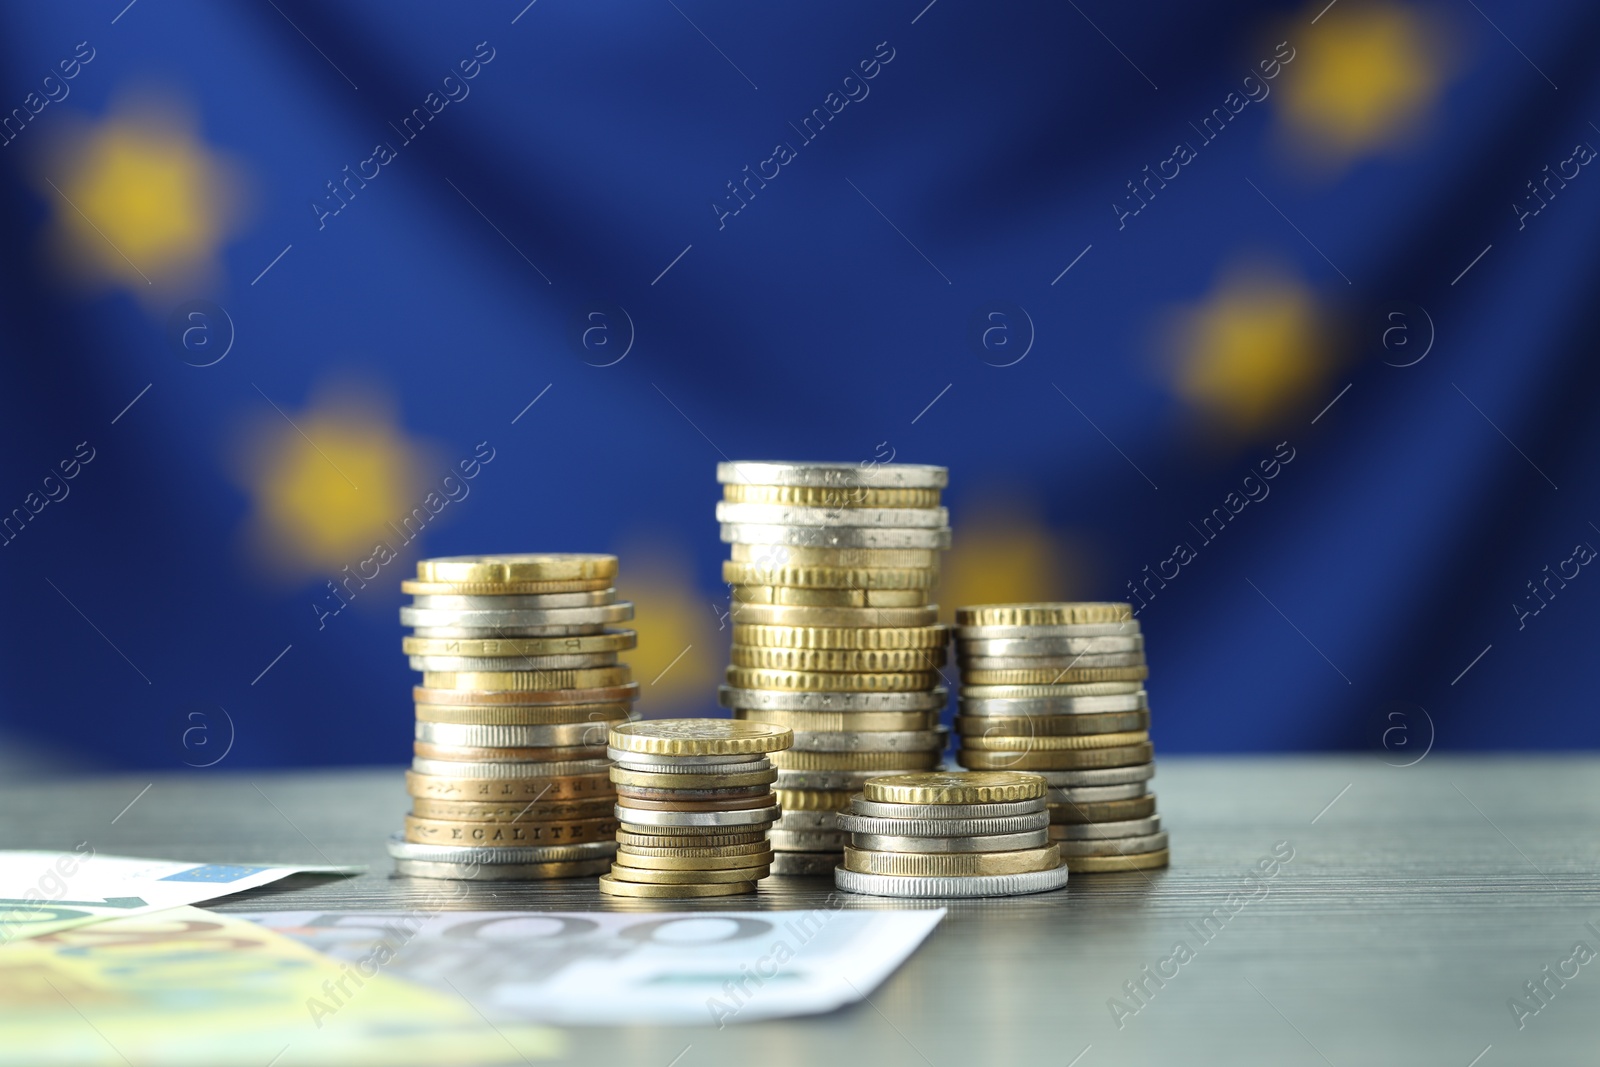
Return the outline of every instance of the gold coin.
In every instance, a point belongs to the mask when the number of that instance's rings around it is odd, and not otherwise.
[[[759,564],[763,566],[886,569],[919,569],[938,568],[942,550],[930,549],[874,549],[735,544],[730,545],[730,557],[734,562]]]
[[[913,607],[925,605],[928,600],[928,589],[819,589],[767,584],[743,584],[732,586],[730,595],[735,605],[749,604],[818,607]]]
[[[624,664],[609,667],[568,669],[564,670],[433,672],[423,672],[423,687],[443,689],[507,691],[520,690],[550,691],[555,690],[601,688],[626,684],[632,681],[631,668]]]
[[[649,720],[620,725],[610,731],[610,746],[623,751],[659,755],[698,756],[773,753],[789,747],[793,739],[791,730],[766,724],[726,719],[697,718]]]
[[[617,630],[590,635],[561,636],[537,638],[513,638],[475,639],[403,637],[402,650],[406,655],[491,657],[573,655],[613,652],[636,648],[637,632],[630,630]]]
[[[706,798],[684,799],[678,796],[644,795],[639,791],[618,788],[618,818],[628,819],[628,810],[695,812],[712,812],[745,811],[771,808],[775,805],[770,790],[763,788],[752,790],[734,790],[735,795]]]
[[[1165,867],[1169,865],[1169,850],[1163,849],[1158,851],[1117,856],[1070,856],[1062,858],[1070,873],[1098,873],[1136,871]]]
[[[907,627],[864,628],[737,624],[733,626],[732,638],[735,645],[763,647],[828,650],[878,650],[943,648],[949,641],[949,628],[940,625]]]
[[[1134,618],[1131,604],[1116,602],[1083,602],[1079,603],[1024,603],[977,605],[958,608],[956,615],[958,626],[1050,626],[1123,622]]]
[[[659,773],[640,771],[613,765],[610,772],[614,785],[635,788],[668,789],[699,789],[751,787],[776,782],[777,772],[775,768],[733,773],[698,774],[680,773]]]
[[[723,581],[733,585],[763,585],[815,589],[906,590],[931,589],[937,582],[939,574],[937,568],[843,568],[812,566],[808,567],[728,560],[722,564]]]
[[[930,690],[938,686],[941,680],[940,674],[933,670],[892,672],[831,672],[770,670],[729,666],[726,670],[726,683],[737,688],[774,690],[790,692],[918,692]]]
[[[863,649],[841,650],[778,648],[736,644],[731,647],[730,660],[733,666],[785,671],[809,671],[894,672],[934,670],[946,663],[946,650],[942,647],[919,649]]]
[[[413,688],[413,700],[419,704],[459,706],[507,706],[602,705],[637,699],[639,689],[638,682],[628,684],[587,689],[525,690],[486,690],[430,688],[419,686]]]
[[[1062,861],[1058,846],[1052,844],[1041,847],[988,853],[904,853],[871,851],[844,846],[842,865],[846,870],[870,874],[918,877],[959,877],[1016,874],[1055,869]]]
[[[725,849],[760,844],[763,848],[769,846],[765,829],[739,830],[735,827],[706,827],[711,833],[693,833],[686,827],[662,828],[660,833],[641,833],[619,828],[615,836],[619,845],[637,849],[672,851],[680,849]]]
[[[1010,772],[943,771],[923,774],[904,774],[871,779],[863,784],[864,799],[878,802],[913,804],[975,804],[1029,800],[1045,796],[1047,787],[1045,779],[1039,775]]]
[[[600,591],[611,587],[611,577],[558,581],[462,582],[439,582],[408,579],[401,582],[401,592],[412,595],[538,595],[558,593]]]
[[[937,605],[895,608],[804,607],[758,604],[740,604],[735,600],[731,606],[731,617],[738,623],[774,626],[800,626],[842,628],[898,628],[931,626],[938,621]]]
[[[413,741],[414,755],[422,758],[452,761],[486,761],[490,762],[515,761],[542,762],[606,758],[606,746],[514,747],[455,746],[419,741]]]
[[[960,695],[967,700],[1007,699],[1012,700],[1114,695],[1130,695],[1142,692],[1142,685],[1135,681],[1122,682],[1086,682],[1070,684],[1044,685],[984,685],[964,684]]]
[[[405,839],[411,842],[469,847],[516,847],[578,844],[612,840],[619,824],[615,817],[565,822],[512,822],[504,823],[460,822],[430,819],[407,815],[405,819]]]
[[[618,850],[638,859],[688,859],[714,857],[750,856],[771,851],[771,845],[764,834],[759,834],[757,840],[719,847],[668,847],[620,844]],[[754,861],[747,861],[747,865],[759,865]],[[633,862],[637,866],[649,866],[644,863]]]
[[[448,583],[485,583],[504,584],[521,581],[559,581],[611,579],[618,573],[618,562],[616,556],[600,554],[507,554],[499,555],[444,557],[419,560],[417,564],[417,578],[422,581]]]
[[[942,752],[837,752],[787,751],[772,753],[769,758],[775,767],[781,770],[825,771],[830,770],[882,770],[886,773],[926,770],[936,767],[942,758]]]
[[[614,859],[614,866],[629,869],[628,877],[632,878],[634,870],[695,872],[748,870],[753,867],[766,867],[771,864],[772,852],[770,846],[763,851],[721,855],[692,856],[656,856],[642,855],[620,847]],[[695,881],[701,879],[685,879]]]
[[[734,718],[785,726],[792,730],[838,732],[922,731],[932,729],[938,725],[939,711],[895,712],[863,712],[803,711],[754,709],[733,709]]]
[[[1146,818],[1155,813],[1156,801],[1153,793],[1139,797],[1118,800],[1091,802],[1051,802],[1048,806],[1052,823],[1079,825],[1091,823],[1123,821]]]
[[[678,898],[730,896],[756,892],[755,882],[741,882],[718,884],[665,885],[661,884],[648,884],[618,880],[612,875],[601,875],[597,885],[603,894],[615,896],[670,899]]]
[[[655,869],[631,866],[614,860],[611,875],[612,879],[640,884],[668,885],[673,886],[753,883],[771,872],[768,864],[764,864],[726,869]]]
[[[426,775],[407,770],[406,775],[407,791],[412,797],[477,802],[492,801],[505,803],[516,801],[583,799],[614,796],[613,786],[606,774],[479,779]]]
[[[1089,667],[980,670],[962,670],[963,684],[978,685],[1050,685],[1095,682],[1139,681],[1148,678],[1149,672],[1147,664],[1129,667]]]
[[[1041,735],[1004,736],[989,734],[982,736],[962,736],[961,745],[964,749],[1018,752],[1036,752],[1109,748],[1148,742],[1148,731],[1126,731],[1115,733],[1047,736]]]
[[[415,716],[418,721],[474,725],[555,725],[628,721],[632,716],[631,704],[603,704],[524,706],[514,705],[492,706],[415,704]]]
[[[613,817],[613,800],[608,796],[589,800],[513,802],[439,800],[421,797],[412,798],[412,814],[418,818],[457,822],[507,823],[553,821],[566,822]]]
[[[956,716],[955,730],[964,737],[993,736],[1053,736],[1095,734],[1148,729],[1150,713],[1146,710],[1122,712],[1003,717],[997,716]]]
[[[779,505],[797,507],[841,508],[854,507],[889,508],[895,507],[928,508],[939,506],[940,490],[936,488],[885,488],[833,486],[776,486],[730,483],[724,485],[724,500],[728,502]]]
[[[961,748],[957,753],[957,760],[962,766],[977,769],[1041,770],[1064,770],[1127,766],[1151,762],[1154,748],[1148,743],[1117,747],[1077,751],[1065,750],[1043,751],[998,751]]]
[[[847,811],[856,792],[849,790],[808,790],[774,789],[774,795],[782,811]]]

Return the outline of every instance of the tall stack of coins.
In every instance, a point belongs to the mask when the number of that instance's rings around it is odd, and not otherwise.
[[[1048,834],[1050,816],[1046,809],[1046,781],[1037,775],[1013,772],[945,772],[874,777],[852,801],[850,813],[837,816],[839,826],[850,833],[850,842],[835,873],[836,887],[852,892],[893,897],[970,897],[1018,895],[1057,889],[1067,884],[1069,870]]]
[[[435,558],[419,561],[417,579],[401,585],[414,602],[401,610],[401,622],[415,629],[402,643],[414,669],[423,672],[423,685],[414,689],[416,716],[413,766],[406,779],[414,807],[390,848],[401,874],[443,878],[514,879],[568,877],[603,873],[615,851],[614,798],[605,757],[608,727],[629,720],[638,688],[618,653],[636,646],[633,630],[607,630],[607,624],[632,619],[632,604],[617,600],[613,585],[618,560],[610,555],[542,554]]]
[[[900,464],[733,462],[717,466],[725,498],[716,508],[723,541],[732,545],[723,576],[730,586],[734,644],[721,701],[739,719],[793,729],[794,748],[773,757],[783,815],[771,834],[777,873],[828,875],[836,865],[846,835],[834,825],[834,815],[848,806],[850,795],[872,775],[937,768],[947,739],[937,725],[948,691],[940,686],[948,638],[927,598],[938,577],[939,552],[951,544],[947,512],[938,502],[949,473],[942,467]]]
[[[600,891],[612,896],[662,898],[730,896],[756,891],[756,882],[769,873],[773,853],[766,834],[780,813],[771,786],[777,775],[769,757],[789,747],[793,736],[785,727],[717,719],[677,719],[621,724],[610,731],[611,778],[616,788],[617,848],[610,874],[600,878]]]
[[[1147,784],[1153,776],[1143,635],[1128,603],[1057,603],[974,606],[958,609],[956,639],[962,679],[957,720],[959,763],[967,768],[1023,770],[1041,774],[1049,785],[1050,834],[1073,872],[1127,871],[1167,866],[1169,844]]]

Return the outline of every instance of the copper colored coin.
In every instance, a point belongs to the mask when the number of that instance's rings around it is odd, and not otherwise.
[[[995,751],[964,748],[957,751],[957,763],[970,770],[1015,770],[1019,771],[1068,770],[1121,767],[1149,763],[1153,757],[1153,746],[1148,742],[1108,748],[1081,750]]]
[[[1126,821],[1145,818],[1155,813],[1156,799],[1152,793],[1139,797],[1126,799],[1095,802],[1069,802],[1053,803],[1049,804],[1050,822],[1060,824],[1079,824]]]
[[[669,886],[698,886],[751,883],[770,874],[770,865],[722,870],[665,870],[631,867],[614,862],[610,878],[616,881]]]
[[[468,847],[522,847],[577,844],[613,840],[618,824],[614,818],[561,822],[524,822],[502,823],[454,822],[418,818],[409,814],[405,819],[405,840],[423,844]]]
[[[413,797],[444,800],[481,802],[550,801],[614,797],[614,792],[608,774],[594,774],[524,778],[487,779],[461,778],[419,774],[409,769],[406,773],[407,792]]]
[[[771,807],[773,802],[771,794],[769,790],[759,795],[715,800],[648,800],[618,795],[617,807],[643,810],[696,812],[750,810]]]
[[[485,822],[500,823],[578,820],[613,817],[614,800],[609,796],[586,800],[550,801],[486,802],[442,800],[419,797],[413,798],[411,814],[420,818],[459,822]]]
[[[425,758],[454,761],[533,761],[537,762],[591,759],[605,759],[605,746],[519,747],[486,747],[442,745],[419,741],[414,741],[414,755]]]
[[[595,703],[614,703],[636,699],[639,687],[637,682],[601,688],[538,690],[469,690],[443,689],[418,686],[413,688],[413,699],[416,703],[438,705],[529,705],[565,705]]]
[[[450,705],[446,706],[422,704],[415,705],[415,718],[420,722],[472,725],[531,725],[602,724],[630,720],[633,714],[631,704],[624,702],[608,704],[553,705]]]
[[[1082,735],[1147,730],[1149,725],[1149,710],[1123,712],[1047,715],[1019,717],[959,716],[955,719],[955,728],[963,737],[1004,736],[1055,736]]]
[[[770,797],[771,791],[768,786],[734,789],[702,789],[688,790],[627,787],[618,785],[616,789],[617,796],[653,801],[711,801],[757,797]]]

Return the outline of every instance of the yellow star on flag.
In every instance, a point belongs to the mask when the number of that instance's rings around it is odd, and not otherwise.
[[[717,714],[715,689],[729,634],[728,623],[719,616],[728,609],[725,601],[719,610],[715,601],[695,588],[690,580],[693,570],[686,553],[662,548],[665,539],[658,534],[648,537],[635,537],[619,552],[620,568],[617,584],[620,598],[635,604],[635,619],[622,625],[638,632],[637,646],[620,657],[631,666],[640,689],[637,711],[646,718],[679,715],[694,717]]]
[[[237,230],[243,213],[244,181],[241,169],[205,146],[192,119],[179,104],[146,99],[123,106],[101,122],[66,133],[46,152],[40,169],[41,193],[53,204],[53,249],[69,272],[89,282],[128,288],[147,301],[160,302],[204,288],[219,274],[218,253],[224,242]]]
[[[975,604],[1058,600],[1070,595],[1074,566],[1073,556],[1031,508],[1018,500],[990,499],[964,509],[950,549],[942,555],[940,579],[935,592],[942,620],[952,621],[957,607]]]

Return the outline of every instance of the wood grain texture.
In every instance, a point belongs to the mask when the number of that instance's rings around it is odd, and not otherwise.
[[[1075,877],[1065,892],[1025,898],[952,903],[946,923],[869,1002],[824,1017],[726,1027],[572,1030],[571,1060],[665,1067],[727,1063],[1038,1064],[1418,1065],[1487,1066],[1593,1063],[1600,1004],[1600,958],[1584,967],[1518,1028],[1509,998],[1537,1006],[1522,985],[1569,957],[1580,940],[1600,952],[1600,888],[1600,758],[1449,758],[1436,754],[1403,770],[1371,758],[1162,759],[1154,787],[1175,860],[1167,871]],[[224,910],[402,908],[432,899],[436,883],[394,878],[382,844],[407,808],[399,769],[320,773],[196,774],[162,777],[120,817],[150,776],[57,781],[0,788],[0,848],[69,848],[86,839],[100,852],[196,860],[367,863],[370,873],[348,881],[300,877],[216,904]],[[587,879],[559,883],[475,886],[465,908],[616,909]],[[814,908],[833,892],[827,880],[773,877],[749,900],[674,903],[659,910]],[[1281,842],[1294,858],[1258,890],[1247,874]],[[1145,978],[1182,940],[1194,954],[1162,983]],[[917,903],[850,897],[848,908],[920,907]],[[1123,989],[1132,980],[1149,990],[1142,1005]],[[1138,1011],[1114,1022],[1111,997]],[[1229,893],[1254,897],[1230,913]],[[1211,915],[1209,941],[1195,931]]]

